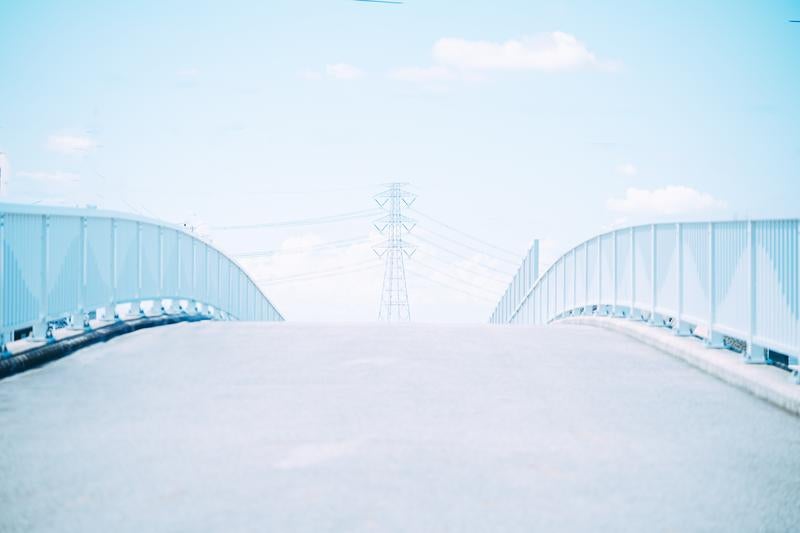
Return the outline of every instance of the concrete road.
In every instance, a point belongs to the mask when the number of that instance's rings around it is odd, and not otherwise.
[[[251,531],[302,532],[424,531],[796,531],[800,524],[800,419],[617,333],[579,326],[519,327],[411,325],[196,323],[137,332],[85,350],[53,364],[0,382],[0,531]]]

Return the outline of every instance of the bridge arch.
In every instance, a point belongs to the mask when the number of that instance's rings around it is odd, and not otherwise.
[[[654,325],[671,327],[679,336],[692,334],[702,337],[708,346],[721,347],[726,340],[738,343],[747,362],[764,362],[774,353],[783,363],[796,365],[800,352],[800,221],[796,219],[671,223],[643,225],[619,229],[598,235],[572,248],[562,255],[539,276],[532,274],[536,268],[527,256],[492,315],[489,322],[541,324],[580,315],[597,315],[644,320]]]
[[[87,208],[68,208],[7,204],[0,204],[0,350],[22,330],[32,329],[34,337],[47,338],[50,325],[57,321],[66,322],[77,328],[85,327],[91,315],[103,315],[110,320],[115,319],[118,304],[129,304],[132,315],[142,314],[141,302],[152,301],[157,313],[204,313],[214,318],[277,321],[284,317],[237,262],[197,235],[177,226],[135,215]],[[165,301],[171,301],[171,305],[164,309]]]

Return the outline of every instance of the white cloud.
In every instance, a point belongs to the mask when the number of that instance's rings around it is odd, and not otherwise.
[[[715,198],[711,194],[701,192],[687,186],[667,186],[667,187],[650,190],[633,188],[627,188],[624,198],[609,198],[606,203],[609,210],[620,213],[631,214],[673,215],[721,209],[727,207],[725,202]]]
[[[79,177],[77,174],[66,172],[57,171],[55,172],[36,172],[20,171],[15,174],[19,177],[25,177],[39,182],[58,183],[66,183],[78,181]]]
[[[328,76],[335,79],[344,80],[353,80],[361,78],[364,76],[364,72],[355,66],[343,63],[339,63],[337,64],[332,64],[326,65],[325,71]]]
[[[575,70],[585,68],[613,71],[620,67],[616,62],[602,61],[580,41],[574,36],[565,32],[554,31],[533,36],[499,42],[485,41],[474,41],[457,38],[441,38],[433,45],[432,54],[435,65],[428,67],[413,67],[397,68],[389,71],[388,77],[396,80],[423,83],[440,83],[454,81],[478,81],[483,79],[482,72],[501,70],[518,71],[525,70],[554,71]]]
[[[97,142],[87,136],[77,135],[62,134],[60,135],[50,135],[47,145],[50,150],[67,155],[82,155],[94,149],[97,145]]]
[[[518,39],[514,39],[499,43],[488,41],[472,41],[456,38],[443,38],[438,40],[433,47],[433,57],[439,64],[467,70],[542,70],[547,71],[577,69],[590,67],[599,68],[606,68],[609,64],[600,62],[592,52],[577,38],[567,33],[556,31]]]
[[[636,166],[631,163],[625,163],[618,165],[616,169],[619,174],[627,176],[633,176],[637,174],[638,170]]]

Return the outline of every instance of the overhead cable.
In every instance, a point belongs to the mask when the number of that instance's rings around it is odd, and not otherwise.
[[[483,250],[466,243],[457,240],[422,226],[417,226],[423,231],[435,237],[449,242],[470,250],[477,253],[485,255],[491,258],[509,265],[517,266],[520,260],[510,260],[506,258],[487,253],[485,249]]]
[[[455,281],[479,290],[484,291],[489,295],[490,293],[493,297],[495,295],[494,291],[485,287],[471,282],[458,277],[432,266],[418,260],[413,261],[409,264],[422,266],[425,268],[454,280]]]
[[[478,261],[474,257],[470,257],[457,252],[431,240],[416,234],[414,238],[427,243],[436,249],[461,259],[474,262],[481,267],[499,274],[504,277],[504,282],[514,275],[511,272],[502,270]]]
[[[350,220],[373,217],[382,212],[380,209],[371,209],[367,210],[355,211],[320,217],[277,222],[249,224],[241,225],[223,226],[213,227],[212,229],[220,231],[255,229],[296,226],[315,225],[340,222]]]
[[[442,287],[450,290],[459,292],[469,296],[476,299],[482,300],[487,302],[494,303],[494,300],[484,296],[472,293],[466,290],[453,286],[441,281],[416,271],[411,270],[407,271],[413,276],[417,276]]]
[[[507,254],[514,258],[518,258],[519,254],[483,240],[467,233],[426,214],[413,207],[410,209],[417,214],[456,233],[499,251]]]
[[[372,264],[374,265],[348,269],[337,271],[331,271],[325,274],[309,275],[302,277],[290,277],[277,279],[266,282],[259,282],[259,284],[269,286],[292,283],[312,281],[351,274],[373,270],[377,270],[383,264]]]
[[[351,246],[355,244],[369,242],[369,238],[366,236],[325,242],[307,246],[302,246],[287,248],[280,248],[276,249],[236,253],[231,255],[238,258],[245,258],[262,257],[283,254],[300,253],[331,248],[343,248]]]
[[[371,258],[370,260],[324,270],[305,272],[294,274],[280,278],[265,278],[257,279],[257,282],[267,284],[281,281],[285,281],[298,278],[303,278],[311,276],[326,275],[332,273],[350,269],[357,268],[369,265],[376,266],[383,264]]]

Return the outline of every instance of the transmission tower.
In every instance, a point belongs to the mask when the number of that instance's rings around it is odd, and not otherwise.
[[[403,189],[404,183],[391,183],[387,189],[373,197],[379,206],[388,213],[374,222],[376,228],[387,239],[373,249],[379,257],[385,258],[385,269],[378,320],[390,321],[410,321],[410,313],[404,264],[405,258],[410,258],[416,250],[403,241],[403,235],[413,229],[415,221],[405,216],[402,211],[412,205],[416,199],[415,195]]]

